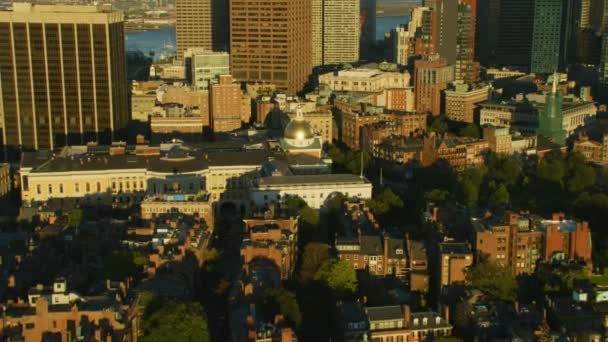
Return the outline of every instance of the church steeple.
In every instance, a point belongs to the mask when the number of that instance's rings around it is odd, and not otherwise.
[[[546,137],[556,143],[561,145],[565,144],[566,137],[566,133],[563,127],[563,95],[558,90],[559,74],[554,71],[551,93],[547,94],[544,109],[539,116],[539,125],[538,134]]]

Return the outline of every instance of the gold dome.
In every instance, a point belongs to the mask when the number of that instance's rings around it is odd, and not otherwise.
[[[287,125],[284,131],[284,138],[288,139],[297,140],[303,140],[315,138],[315,134],[310,124],[304,120],[296,118],[290,121]]]

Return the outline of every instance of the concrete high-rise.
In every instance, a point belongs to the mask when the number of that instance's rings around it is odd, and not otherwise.
[[[313,66],[333,64],[353,63],[359,61],[359,48],[361,31],[360,26],[360,5],[359,0],[312,0],[312,52]]]
[[[458,25],[458,15],[457,15],[459,6],[458,1],[450,0],[434,0],[426,3],[430,4],[433,11],[433,21],[434,25],[432,34],[436,52],[452,66],[456,63],[457,54],[456,43],[457,45]]]
[[[477,0],[431,0],[424,3],[431,6],[433,15],[433,21],[432,40],[435,47],[435,51],[451,65],[455,65],[455,79],[461,81],[472,83],[478,81],[478,65],[474,62],[475,52],[475,38],[476,22]]]
[[[270,0],[262,3],[251,0],[230,0],[230,38],[231,70],[234,77],[239,81],[269,83],[276,85],[276,89],[290,94],[294,94],[301,90],[307,81],[311,72],[311,52],[312,48],[311,21],[311,0]]]
[[[30,149],[53,148],[68,144],[81,144],[90,141],[110,142],[113,132],[127,126],[128,110],[124,41],[124,19],[122,13],[113,11],[107,7],[64,5],[33,5],[29,3],[13,3],[13,11],[0,11],[0,111],[3,128],[3,140],[5,145]]]
[[[176,38],[177,56],[181,59],[187,48],[204,48],[209,50],[224,51],[228,48],[228,34],[227,30],[228,24],[228,0],[176,0]]]

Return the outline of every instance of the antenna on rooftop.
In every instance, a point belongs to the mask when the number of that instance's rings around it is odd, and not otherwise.
[[[360,178],[363,178],[363,151],[361,151],[360,156]]]

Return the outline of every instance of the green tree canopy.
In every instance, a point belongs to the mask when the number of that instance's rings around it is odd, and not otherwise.
[[[504,184],[495,185],[495,184],[490,186],[490,188],[493,188],[488,201],[490,205],[495,206],[501,205],[505,205],[509,203],[509,199],[510,197],[509,192]]]
[[[563,160],[557,157],[549,156],[544,158],[538,163],[537,170],[537,175],[540,179],[553,184],[558,185],[561,187],[563,186],[563,180],[566,174],[566,169]]]
[[[586,162],[585,157],[577,152],[568,155],[566,162],[568,169],[568,178],[566,182],[566,187],[569,192],[577,194],[594,186],[596,182],[596,173],[594,168]]]
[[[83,218],[83,213],[82,209],[77,208],[72,210],[71,210],[68,215],[68,225],[71,227],[79,227],[82,222]]]
[[[514,301],[516,298],[517,283],[510,269],[493,264],[491,263],[484,262],[476,264],[474,267],[468,269],[466,273],[466,279],[467,285],[475,289],[477,289],[497,299],[507,301]]]
[[[355,294],[358,284],[355,271],[350,264],[345,261],[337,259],[327,259],[320,267],[315,275],[315,280],[319,281],[325,285],[334,292],[334,294],[341,298],[344,297],[350,297]]]
[[[459,135],[461,136],[468,137],[476,139],[480,139],[480,131],[478,126],[472,123],[470,123],[464,127],[459,131]]]
[[[488,176],[497,181],[504,183],[508,188],[516,184],[522,172],[522,170],[519,162],[510,156],[505,155],[491,154],[488,159]]]
[[[425,192],[424,196],[426,201],[431,202],[438,204],[442,203],[448,199],[450,195],[449,191],[442,189],[433,189],[433,190]]]
[[[448,124],[445,115],[441,115],[433,119],[433,120],[429,128],[429,131],[434,132],[439,134],[443,134],[448,131]]]
[[[484,167],[479,167],[475,168],[472,168],[465,171],[459,175],[460,187],[461,200],[467,207],[472,208],[476,208],[479,202],[480,190],[485,175],[488,170]]]
[[[399,224],[401,215],[400,209],[404,208],[404,203],[402,199],[389,188],[387,187],[378,195],[367,201],[367,205],[382,224],[391,225]]]
[[[268,317],[273,317],[278,314],[282,314],[287,322],[294,327],[298,327],[301,323],[302,319],[301,313],[294,293],[282,288],[272,288],[265,291],[262,302],[263,307]]]
[[[300,265],[300,281],[306,282],[314,279],[315,276],[322,264],[327,260],[331,258],[331,248],[328,244],[317,242],[311,242],[305,245],[304,250],[301,257]]]
[[[181,341],[190,342],[206,342],[210,341],[207,319],[202,307],[199,303],[189,303],[154,299],[145,310],[143,322],[143,335],[140,341],[147,342]]]
[[[115,251],[110,254],[102,258],[102,267],[99,271],[98,278],[102,280],[108,279],[113,280],[123,280],[128,277],[136,275],[138,268],[147,264],[148,262],[148,255],[139,251]]]

